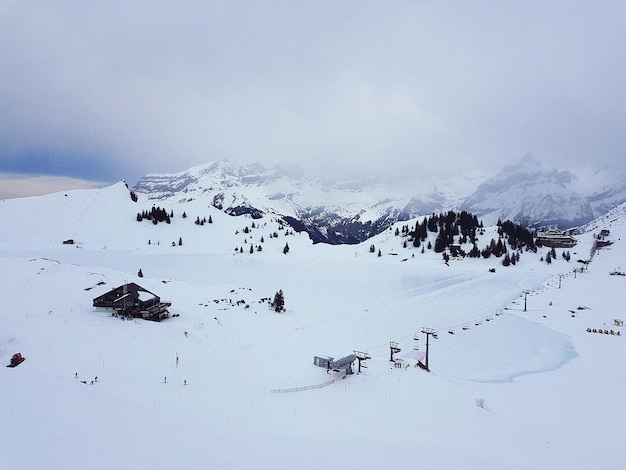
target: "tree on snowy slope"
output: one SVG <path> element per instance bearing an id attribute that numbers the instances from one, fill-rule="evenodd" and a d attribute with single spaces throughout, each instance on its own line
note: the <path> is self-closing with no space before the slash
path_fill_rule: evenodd
<path id="1" fill-rule="evenodd" d="M 285 303 L 284 294 L 281 288 L 275 295 L 271 303 L 272 304 L 270 304 L 274 311 L 279 313 L 285 310 L 284 305 Z"/>

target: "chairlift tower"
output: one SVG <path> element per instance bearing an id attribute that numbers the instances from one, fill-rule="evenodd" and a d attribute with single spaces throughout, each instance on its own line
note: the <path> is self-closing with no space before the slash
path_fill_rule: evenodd
<path id="1" fill-rule="evenodd" d="M 361 367 L 366 368 L 368 367 L 364 364 L 361 363 L 367 360 L 372 358 L 371 357 L 367 352 L 363 352 L 354 350 L 355 351 L 353 351 L 358 361 L 358 373 L 361 373 Z"/>
<path id="2" fill-rule="evenodd" d="M 396 342 L 390 342 L 390 361 L 393 362 L 394 360 L 393 356 L 395 353 L 399 353 L 401 350 L 402 349 L 398 347 L 398 343 Z"/>
<path id="3" fill-rule="evenodd" d="M 523 291 L 524 297 L 524 312 L 528 311 L 527 310 L 527 297 L 530 292 L 529 290 L 525 290 Z"/>
<path id="4" fill-rule="evenodd" d="M 430 370 L 429 367 L 429 340 L 430 336 L 433 336 L 433 338 L 437 339 L 437 334 L 435 330 L 431 328 L 427 328 L 423 327 L 422 329 L 422 333 L 426 334 L 426 349 L 425 364 L 426 370 Z"/>

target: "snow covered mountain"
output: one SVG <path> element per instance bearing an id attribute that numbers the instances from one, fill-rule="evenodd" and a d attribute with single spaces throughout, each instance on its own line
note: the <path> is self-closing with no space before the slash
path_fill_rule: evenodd
<path id="1" fill-rule="evenodd" d="M 570 171 L 544 167 L 533 157 L 528 155 L 518 164 L 506 167 L 500 173 L 481 184 L 476 191 L 463 202 L 462 208 L 478 215 L 494 214 L 499 218 L 507 218 L 526 227 L 536 227 L 544 225 L 565 226 L 571 227 L 584 224 L 593 219 L 594 214 L 590 203 L 576 191 L 577 177 Z"/>
<path id="2" fill-rule="evenodd" d="M 254 219 L 266 215 L 275 215 L 283 218 L 296 229 L 306 231 L 314 242 L 326 242 L 332 244 L 352 244 L 361 242 L 385 230 L 396 221 L 453 208 L 467 192 L 472 190 L 483 180 L 482 174 L 443 179 L 421 177 L 417 180 L 406 177 L 392 180 L 381 178 L 347 181 L 324 181 L 304 174 L 300 169 L 293 167 L 275 167 L 269 170 L 258 164 L 246 166 L 236 166 L 222 160 L 174 174 L 150 174 L 141 179 L 133 189 L 156 203 L 181 203 L 200 200 L 231 215 L 250 214 Z"/>
<path id="3" fill-rule="evenodd" d="M 607 169 L 597 170 L 586 168 L 574 170 L 562 170 L 546 166 L 530 154 L 524 157 L 519 163 L 506 167 L 496 175 L 483 183 L 462 203 L 461 208 L 478 215 L 488 217 L 491 223 L 497 218 L 511 220 L 525 227 L 534 228 L 545 226 L 553 226 L 564 228 L 581 226 L 602 215 L 626 200 L 626 177 L 622 174 Z"/>
<path id="4" fill-rule="evenodd" d="M 254 219 L 268 214 L 281 217 L 296 229 L 306 231 L 315 243 L 346 244 L 359 243 L 387 229 L 395 222 L 449 210 L 465 210 L 485 219 L 486 224 L 508 219 L 527 227 L 555 226 L 569 228 L 585 224 L 626 200 L 626 176 L 607 171 L 563 170 L 547 167 L 529 154 L 517 164 L 507 167 L 491 178 L 481 173 L 458 176 L 415 175 L 405 172 L 393 179 L 383 177 L 346 181 L 325 181 L 306 175 L 297 167 L 276 167 L 268 169 L 259 164 L 236 166 L 223 160 L 195 167 L 183 172 L 172 174 L 150 174 L 141 179 L 133 189 L 156 203 L 180 203 L 196 200 L 217 208 L 231 215 L 250 214 Z"/>

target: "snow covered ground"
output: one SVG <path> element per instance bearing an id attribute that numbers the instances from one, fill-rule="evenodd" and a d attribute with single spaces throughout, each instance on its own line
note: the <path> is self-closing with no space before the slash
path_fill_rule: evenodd
<path id="1" fill-rule="evenodd" d="M 0 360 L 8 364 L 12 354 L 19 351 L 28 359 L 16 369 L 0 367 L 0 469 L 210 468 L 231 469 L 410 468 L 553 469 L 622 468 L 626 462 L 622 449 L 626 411 L 621 398 L 626 375 L 622 357 L 626 331 L 612 322 L 626 317 L 622 300 L 626 277 L 609 273 L 625 269 L 626 209 L 621 206 L 580 236 L 569 263 L 560 256 L 549 265 L 539 259 L 548 250 L 523 254 L 518 265 L 503 268 L 498 260 L 452 260 L 447 267 L 438 254 L 404 247 L 392 229 L 359 246 L 312 245 L 305 234 L 291 234 L 272 219 L 233 218 L 198 200 L 166 207 L 176 213 L 171 224 L 135 221 L 135 214 L 150 207 L 143 199 L 133 204 L 123 183 L 110 187 L 0 202 L 0 294 Z M 136 282 L 173 304 L 169 312 L 181 315 L 158 323 L 139 320 L 123 321 L 91 306 L 93 298 L 127 282 Z M 346 376 L 314 366 L 314 355 L 345 356 L 357 349 L 372 356 L 360 374 Z M 429 338 L 429 374 L 407 359 L 405 368 L 390 362 L 390 341 L 399 343 L 398 358 L 427 342 L 421 328 L 435 328 L 439 339 Z M 573 272 L 589 257 L 595 232 L 607 227 L 614 244 L 597 252 L 585 273 Z M 263 300 L 280 290 L 284 290 L 286 313 L 274 313 Z M 272 391 L 326 384 L 309 390 L 278 393 Z M 211 216 L 213 224 L 195 225 L 196 216 Z M 614 330 L 621 335 L 587 332 L 587 328 Z M 383 256 L 368 252 L 372 242 Z M 250 244 L 264 249 L 249 253 Z M 61 244 L 72 237 L 74 245 Z"/>

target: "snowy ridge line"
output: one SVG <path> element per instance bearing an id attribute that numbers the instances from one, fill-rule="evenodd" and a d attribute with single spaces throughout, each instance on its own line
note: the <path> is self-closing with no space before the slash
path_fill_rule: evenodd
<path id="1" fill-rule="evenodd" d="M 308 390 L 317 389 L 325 387 L 335 382 L 335 380 L 334 379 L 321 384 L 292 388 L 280 389 L 273 389 L 272 388 L 271 393 L 284 393 L 301 391 Z"/>

